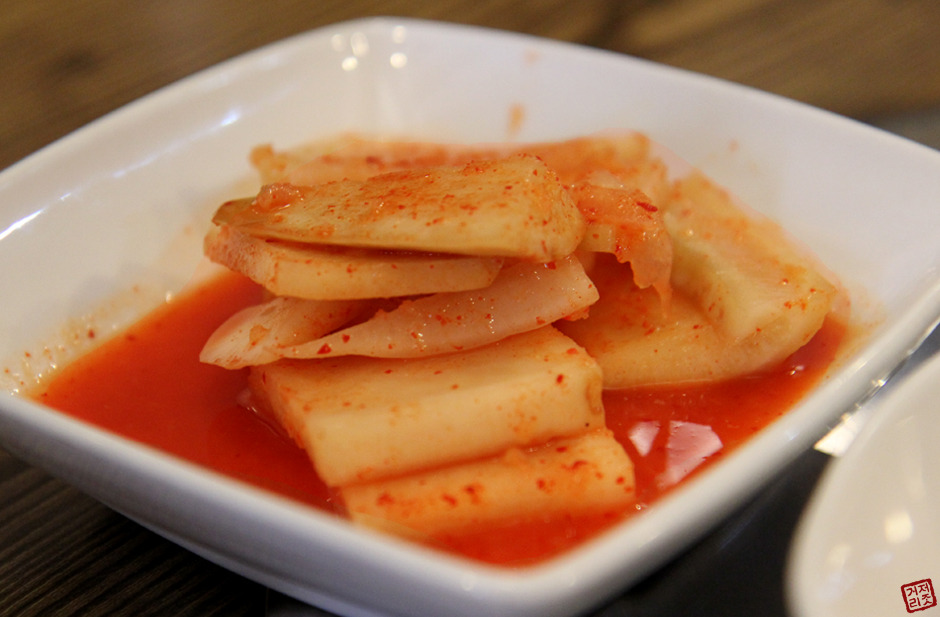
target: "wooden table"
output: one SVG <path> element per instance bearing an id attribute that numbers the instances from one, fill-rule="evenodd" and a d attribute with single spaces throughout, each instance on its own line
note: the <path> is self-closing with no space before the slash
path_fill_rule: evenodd
<path id="1" fill-rule="evenodd" d="M 82 125 L 153 90 L 234 55 L 299 32 L 349 18 L 383 14 L 446 20 L 507 29 L 615 50 L 748 84 L 864 120 L 880 123 L 934 144 L 940 129 L 940 3 L 930 0 L 856 2 L 849 0 L 604 0 L 511 2 L 507 0 L 374 1 L 200 0 L 129 3 L 118 0 L 5 0 L 0 7 L 0 169 L 7 166 Z M 205 561 L 147 531 L 44 473 L 0 451 L 0 615 L 264 615 L 268 596 L 264 588 Z M 809 451 L 759 497 L 694 548 L 626 596 L 599 611 L 603 615 L 670 615 L 694 602 L 700 614 L 784 615 L 781 581 L 789 534 L 827 458 Z"/>

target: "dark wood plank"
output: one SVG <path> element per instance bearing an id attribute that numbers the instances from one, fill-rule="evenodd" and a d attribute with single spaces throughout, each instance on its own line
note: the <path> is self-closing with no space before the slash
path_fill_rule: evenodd
<path id="1" fill-rule="evenodd" d="M 675 0 L 647 5 L 646 9 L 631 14 L 607 44 L 610 48 L 752 86 L 865 120 L 921 109 L 940 107 L 940 4 L 932 0 L 909 0 L 897 2 L 856 2 L 849 0 Z"/>
<path id="2" fill-rule="evenodd" d="M 119 0 L 87 0 L 82 2 L 7 0 L 0 9 L 0 82 L 5 86 L 0 102 L 0 169 L 7 166 L 49 142 L 126 103 L 171 82 L 230 57 L 284 37 L 341 20 L 382 14 L 444 20 L 504 29 L 607 48 L 744 83 L 862 119 L 940 105 L 940 4 L 930 0 L 860 3 L 849 0 L 587 0 L 575 3 L 558 0 L 514 4 L 506 0 L 445 0 L 438 2 L 357 0 L 311 3 L 300 0 L 186 2 L 177 0 L 131 6 Z"/>
<path id="3" fill-rule="evenodd" d="M 143 528 L 36 468 L 30 467 L 0 450 L 0 615 L 21 617 L 133 615 L 246 617 L 264 615 L 266 589 L 206 561 Z"/>

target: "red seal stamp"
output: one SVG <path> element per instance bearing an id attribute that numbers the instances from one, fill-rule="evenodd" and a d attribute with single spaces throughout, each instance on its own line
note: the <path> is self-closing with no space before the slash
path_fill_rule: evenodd
<path id="1" fill-rule="evenodd" d="M 911 613 L 927 609 L 937 605 L 936 597 L 931 579 L 928 578 L 903 585 L 901 589 L 905 604 L 908 612 Z"/>

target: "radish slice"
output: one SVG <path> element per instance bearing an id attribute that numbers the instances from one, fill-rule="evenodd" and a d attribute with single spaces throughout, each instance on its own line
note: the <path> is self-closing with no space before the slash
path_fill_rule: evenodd
<path id="1" fill-rule="evenodd" d="M 321 300 L 346 300 L 420 295 L 442 292 L 452 292 L 486 287 L 495 279 L 503 263 L 502 258 L 372 250 L 290 243 L 263 239 L 239 232 L 227 226 L 213 226 L 205 237 L 204 252 L 211 260 L 243 274 L 275 295 Z"/>
<path id="2" fill-rule="evenodd" d="M 673 257 L 673 246 L 660 209 L 654 205 L 646 194 L 639 190 L 581 182 L 569 188 L 588 225 L 580 249 L 613 254 L 620 263 L 630 262 L 635 284 L 641 288 L 654 287 L 664 302 L 668 303 L 671 294 L 670 279 Z"/>
<path id="3" fill-rule="evenodd" d="M 255 236 L 295 242 L 402 251 L 442 252 L 479 256 L 514 257 L 544 263 L 570 254 L 580 242 L 585 228 L 581 214 L 554 172 L 536 157 L 521 155 L 512 158 L 482 161 L 455 167 L 441 167 L 390 172 L 359 181 L 346 180 L 311 186 L 297 186 L 285 183 L 265 185 L 255 198 L 231 200 L 219 206 L 212 221 Z"/>
<path id="4" fill-rule="evenodd" d="M 390 312 L 380 311 L 367 321 L 312 341 L 284 349 L 283 356 L 293 358 L 317 358 L 346 355 L 360 355 L 376 357 L 401 358 L 435 355 L 479 347 L 519 333 L 530 331 L 566 317 L 577 315 L 596 301 L 599 295 L 577 258 L 570 256 L 562 260 L 547 264 L 518 263 L 505 268 L 490 287 L 473 291 L 435 294 L 414 300 L 407 300 Z"/>
<path id="5" fill-rule="evenodd" d="M 269 363 L 282 357 L 284 348 L 322 336 L 348 323 L 359 314 L 367 303 L 352 301 L 325 301 L 309 300 L 287 297 L 277 297 L 270 301 L 243 309 L 226 320 L 209 338 L 200 354 L 200 361 L 230 369 Z"/>

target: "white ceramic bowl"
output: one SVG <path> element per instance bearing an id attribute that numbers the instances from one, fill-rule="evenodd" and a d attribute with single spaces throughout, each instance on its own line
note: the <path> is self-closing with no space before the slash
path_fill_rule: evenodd
<path id="1" fill-rule="evenodd" d="M 914 365 L 859 412 L 864 418 L 862 428 L 845 453 L 825 470 L 796 532 L 788 565 L 787 594 L 792 609 L 797 617 L 851 617 L 857 615 L 898 615 L 930 609 L 931 594 L 924 593 L 924 585 L 911 586 L 929 580 L 934 605 L 940 588 L 940 448 L 940 336 L 934 335 L 920 351 L 931 354 L 925 363 Z"/>
<path id="2" fill-rule="evenodd" d="M 810 248 L 855 291 L 866 290 L 860 311 L 879 306 L 882 317 L 868 341 L 798 407 L 741 449 L 642 515 L 579 549 L 543 565 L 511 572 L 462 561 L 377 535 L 85 425 L 16 396 L 0 398 L 0 439 L 14 454 L 46 468 L 109 505 L 211 560 L 291 595 L 345 615 L 568 615 L 585 609 L 638 580 L 700 535 L 824 432 L 842 412 L 866 396 L 917 343 L 940 312 L 940 153 L 847 120 L 752 90 L 619 55 L 515 35 L 408 20 L 380 19 L 337 24 L 251 53 L 194 76 L 100 120 L 9 169 L 0 176 L 0 270 L 3 274 L 0 353 L 12 375 L 23 369 L 24 352 L 33 351 L 33 362 L 56 353 L 40 346 L 61 336 L 61 324 L 91 313 L 99 329 L 115 328 L 184 283 L 200 259 L 200 241 L 209 213 L 222 199 L 241 195 L 240 186 L 250 175 L 245 153 L 262 141 L 285 146 L 345 130 L 399 134 L 439 140 L 481 141 L 558 139 L 617 127 L 641 130 L 728 186 L 746 202 L 773 217 Z"/>

